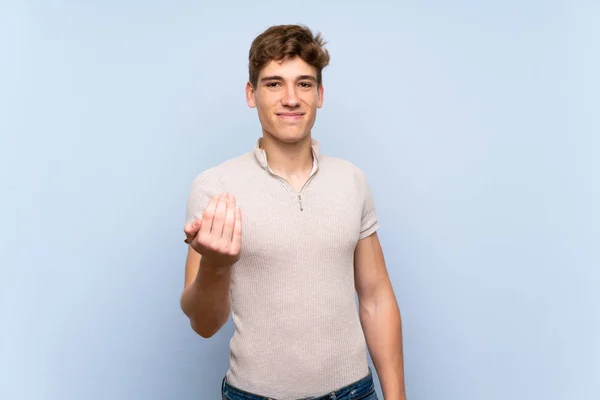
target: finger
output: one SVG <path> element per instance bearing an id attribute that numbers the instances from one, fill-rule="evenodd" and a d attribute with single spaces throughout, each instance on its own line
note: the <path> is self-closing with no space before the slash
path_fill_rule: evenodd
<path id="1" fill-rule="evenodd" d="M 242 243 L 242 213 L 241 209 L 236 207 L 235 214 L 235 222 L 232 239 L 232 245 L 231 250 L 233 254 L 237 254 L 240 252 Z"/>
<path id="2" fill-rule="evenodd" d="M 228 193 L 223 193 L 219 198 L 218 204 L 216 208 L 212 226 L 211 229 L 211 237 L 216 240 L 220 240 L 222 236 L 223 232 L 223 227 L 225 220 L 227 209 L 228 197 Z"/>
<path id="3" fill-rule="evenodd" d="M 224 224 L 222 236 L 223 239 L 230 243 L 232 239 L 232 235 L 235 223 L 236 213 L 236 200 L 234 196 L 230 195 L 228 199 L 227 209 Z"/>
<path id="4" fill-rule="evenodd" d="M 193 222 L 185 224 L 184 229 L 183 229 L 186 235 L 188 235 L 192 232 L 192 228 Z"/>
<path id="5" fill-rule="evenodd" d="M 195 219 L 195 220 L 189 223 L 184 226 L 184 232 L 188 235 L 195 235 L 198 231 L 200 229 L 201 223 L 201 219 Z"/>
<path id="6" fill-rule="evenodd" d="M 205 237 L 209 235 L 211 231 L 212 226 L 216 208 L 218 202 L 219 196 L 213 196 L 210 201 L 203 213 L 201 226 L 200 228 L 199 235 Z"/>
<path id="7" fill-rule="evenodd" d="M 184 230 L 186 237 L 186 242 L 188 242 L 192 240 L 197 234 L 200 228 L 202 220 L 198 219 L 197 219 L 192 222 L 189 223 L 184 226 Z"/>

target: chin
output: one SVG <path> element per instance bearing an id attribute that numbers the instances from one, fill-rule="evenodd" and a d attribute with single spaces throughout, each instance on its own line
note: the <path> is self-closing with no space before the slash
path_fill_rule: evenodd
<path id="1" fill-rule="evenodd" d="M 285 143 L 291 144 L 296 143 L 306 138 L 310 133 L 311 132 L 277 132 L 270 135 L 272 136 L 278 140 Z"/>

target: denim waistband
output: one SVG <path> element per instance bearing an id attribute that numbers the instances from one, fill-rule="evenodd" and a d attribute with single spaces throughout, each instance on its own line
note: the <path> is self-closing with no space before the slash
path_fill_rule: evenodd
<path id="1" fill-rule="evenodd" d="M 313 397 L 305 397 L 296 400 L 350 400 L 361 399 L 375 392 L 374 384 L 371 369 L 369 369 L 368 375 L 361 379 L 355 382 L 324 395 Z M 277 399 L 256 394 L 250 393 L 235 387 L 228 383 L 225 377 L 222 382 L 221 392 L 224 400 L 277 400 Z"/>

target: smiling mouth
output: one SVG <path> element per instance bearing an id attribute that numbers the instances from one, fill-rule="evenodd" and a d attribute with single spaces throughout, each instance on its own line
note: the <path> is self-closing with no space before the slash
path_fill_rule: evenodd
<path id="1" fill-rule="evenodd" d="M 304 115 L 303 113 L 277 113 L 276 115 L 280 118 L 293 121 L 301 119 Z"/>

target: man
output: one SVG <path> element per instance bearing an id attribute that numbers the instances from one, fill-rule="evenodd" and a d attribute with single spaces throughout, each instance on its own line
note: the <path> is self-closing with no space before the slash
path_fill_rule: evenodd
<path id="1" fill-rule="evenodd" d="M 230 347 L 230 367 L 222 383 L 222 397 L 228 400 L 300 399 L 377 400 L 367 356 L 368 347 L 381 383 L 385 400 L 405 400 L 401 320 L 376 231 L 379 227 L 369 186 L 363 172 L 349 162 L 320 154 L 320 145 L 310 136 L 317 112 L 323 103 L 322 69 L 330 62 L 322 38 L 303 26 L 272 26 L 254 40 L 249 53 L 249 81 L 246 87 L 247 104 L 257 110 L 263 133 L 252 151 L 202 172 L 193 182 L 188 200 L 185 233 L 189 244 L 181 305 L 194 330 L 205 339 L 211 337 L 225 324 L 231 312 L 235 328 Z M 357 293 L 359 301 L 358 310 L 354 299 Z"/>

